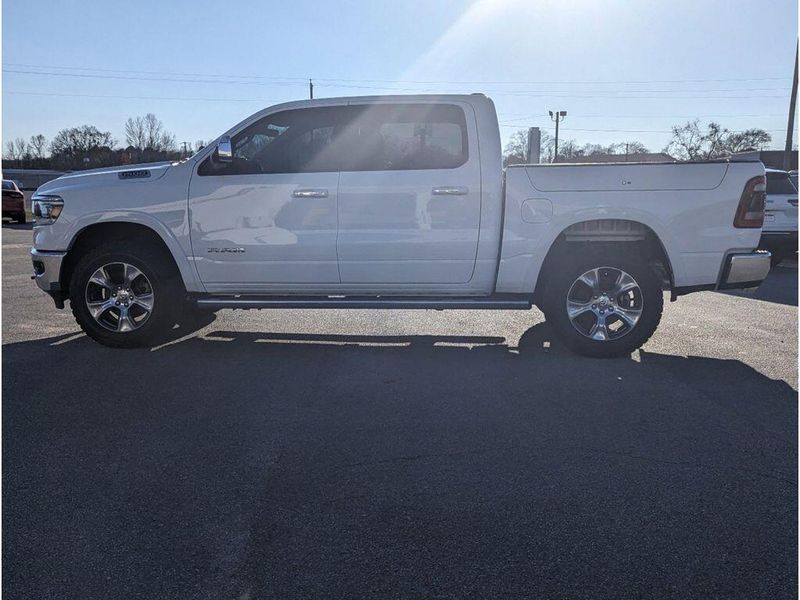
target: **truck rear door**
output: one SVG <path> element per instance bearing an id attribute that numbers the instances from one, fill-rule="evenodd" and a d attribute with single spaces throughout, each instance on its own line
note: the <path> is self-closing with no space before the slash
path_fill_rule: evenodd
<path id="1" fill-rule="evenodd" d="M 338 191 L 338 228 L 337 251 L 342 284 L 462 284 L 471 279 L 475 263 L 479 236 L 481 205 L 481 180 L 479 154 L 469 143 L 477 139 L 474 113 L 471 105 L 458 103 L 387 103 L 351 104 L 347 123 L 343 128 L 341 167 Z"/>

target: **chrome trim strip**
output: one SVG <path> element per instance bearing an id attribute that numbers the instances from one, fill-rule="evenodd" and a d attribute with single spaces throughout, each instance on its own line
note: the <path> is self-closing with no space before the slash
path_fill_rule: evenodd
<path id="1" fill-rule="evenodd" d="M 209 309 L 238 308 L 286 308 L 303 309 L 322 308 L 345 309 L 434 309 L 438 310 L 451 309 L 496 309 L 529 310 L 533 304 L 528 299 L 468 298 L 376 298 L 296 297 L 248 297 L 204 297 L 196 300 L 198 306 Z"/>

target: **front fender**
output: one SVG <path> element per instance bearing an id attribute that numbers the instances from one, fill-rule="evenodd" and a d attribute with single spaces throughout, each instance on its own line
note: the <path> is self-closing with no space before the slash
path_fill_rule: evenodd
<path id="1" fill-rule="evenodd" d="M 127 223 L 144 226 L 156 233 L 166 246 L 175 261 L 186 289 L 190 292 L 201 292 L 205 290 L 190 259 L 191 249 L 185 212 L 179 217 L 176 213 L 166 222 L 148 213 L 130 210 L 115 210 L 83 214 L 58 227 L 60 220 L 50 226 L 34 227 L 34 247 L 41 250 L 70 250 L 80 234 L 89 227 L 100 224 Z"/>

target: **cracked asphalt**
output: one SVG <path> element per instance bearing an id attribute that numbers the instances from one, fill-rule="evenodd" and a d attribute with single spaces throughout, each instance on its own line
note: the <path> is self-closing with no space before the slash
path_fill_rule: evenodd
<path id="1" fill-rule="evenodd" d="M 789 598 L 797 596 L 797 263 L 777 267 L 755 296 L 702 292 L 667 304 L 661 327 L 644 349 L 625 359 L 595 360 L 572 356 L 553 342 L 540 312 L 426 311 L 221 311 L 199 331 L 176 331 L 174 340 L 156 349 L 125 351 L 102 348 L 81 335 L 69 311 L 58 311 L 29 279 L 29 227 L 2 227 L 3 592 L 10 598 L 672 598 Z"/>

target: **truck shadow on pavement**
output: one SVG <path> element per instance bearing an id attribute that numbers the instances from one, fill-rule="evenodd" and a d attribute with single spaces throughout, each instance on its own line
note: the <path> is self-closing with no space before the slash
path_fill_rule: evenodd
<path id="1" fill-rule="evenodd" d="M 503 337 L 339 335 L 216 331 L 175 341 L 153 350 L 112 351 L 75 334 L 3 346 L 3 590 L 13 597 L 130 597 L 209 598 L 417 596 L 558 597 L 661 596 L 782 597 L 796 591 L 797 531 L 797 394 L 786 382 L 771 380 L 740 361 L 665 355 L 642 351 L 626 359 L 592 360 L 570 354 L 551 342 L 547 324 L 538 324 L 510 348 Z"/>

